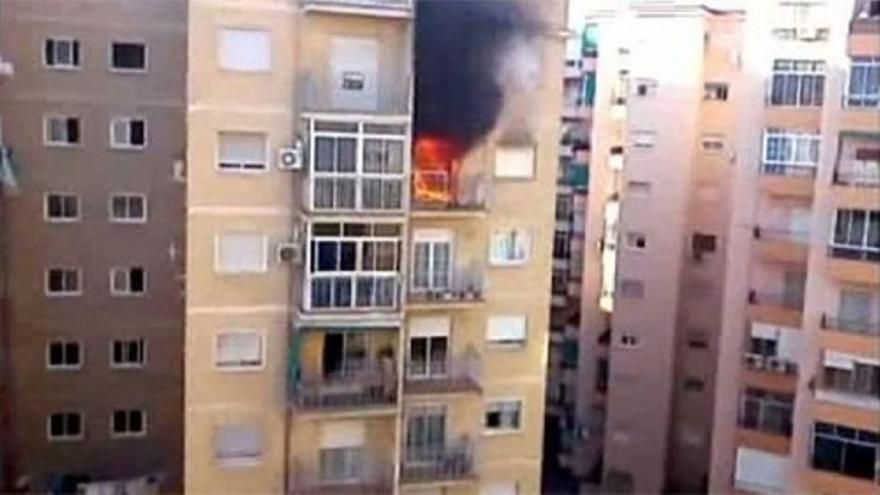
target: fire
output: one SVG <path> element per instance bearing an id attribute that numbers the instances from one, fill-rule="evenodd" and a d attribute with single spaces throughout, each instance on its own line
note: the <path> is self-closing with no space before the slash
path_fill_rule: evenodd
<path id="1" fill-rule="evenodd" d="M 416 139 L 414 152 L 415 162 L 415 170 L 413 176 L 413 191 L 414 199 L 429 202 L 436 202 L 446 205 L 454 203 L 457 197 L 457 181 L 460 164 L 458 160 L 460 153 L 459 147 L 451 140 L 436 136 L 421 136 Z"/>

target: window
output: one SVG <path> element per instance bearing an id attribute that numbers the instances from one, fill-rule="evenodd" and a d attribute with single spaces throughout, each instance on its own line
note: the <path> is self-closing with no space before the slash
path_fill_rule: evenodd
<path id="1" fill-rule="evenodd" d="M 44 41 L 43 61 L 45 66 L 57 69 L 72 69 L 80 67 L 80 46 L 78 40 L 70 38 L 49 38 Z"/>
<path id="2" fill-rule="evenodd" d="M 880 260 L 880 210 L 837 209 L 835 218 L 832 242 L 832 255 L 839 257 L 850 257 L 874 260 Z"/>
<path id="3" fill-rule="evenodd" d="M 520 429 L 521 425 L 522 407 L 523 404 L 521 400 L 499 400 L 488 402 L 486 406 L 484 425 L 485 429 L 490 432 L 515 431 Z"/>
<path id="4" fill-rule="evenodd" d="M 789 456 L 774 454 L 765 451 L 739 446 L 736 450 L 735 485 L 738 490 L 760 493 L 783 493 L 787 491 L 787 474 L 791 460 Z"/>
<path id="5" fill-rule="evenodd" d="M 521 346 L 525 346 L 527 328 L 525 316 L 513 315 L 507 316 L 491 316 L 488 320 L 488 326 L 486 339 L 489 344 L 495 344 Z"/>
<path id="6" fill-rule="evenodd" d="M 573 213 L 573 196 L 559 194 L 556 199 L 555 208 L 555 219 L 558 221 L 571 221 Z"/>
<path id="7" fill-rule="evenodd" d="M 644 297 L 645 291 L 644 282 L 640 280 L 628 279 L 620 279 L 620 289 L 621 297 L 627 298 L 640 299 Z"/>
<path id="8" fill-rule="evenodd" d="M 414 378 L 443 377 L 448 373 L 449 335 L 424 335 L 422 336 L 412 336 L 409 341 L 409 351 L 407 371 L 409 377 Z"/>
<path id="9" fill-rule="evenodd" d="M 271 67 L 271 44 L 269 34 L 266 30 L 222 28 L 219 34 L 219 66 L 223 69 L 244 72 L 262 72 L 269 71 Z"/>
<path id="10" fill-rule="evenodd" d="M 535 169 L 535 150 L 533 146 L 500 146 L 496 149 L 495 156 L 495 176 L 499 178 L 530 178 L 534 177 Z"/>
<path id="11" fill-rule="evenodd" d="M 645 250 L 647 246 L 646 235 L 640 232 L 627 232 L 625 238 L 627 247 L 634 250 Z"/>
<path id="12" fill-rule="evenodd" d="M 568 259 L 570 256 L 570 248 L 569 235 L 567 232 L 557 231 L 554 234 L 553 257 L 559 259 Z"/>
<path id="13" fill-rule="evenodd" d="M 267 269 L 267 237 L 261 234 L 229 233 L 217 235 L 215 239 L 215 271 L 219 273 L 231 274 L 264 273 Z"/>
<path id="14" fill-rule="evenodd" d="M 848 105 L 855 107 L 877 107 L 880 103 L 880 57 L 852 57 L 846 99 Z"/>
<path id="15" fill-rule="evenodd" d="M 75 116 L 67 116 L 55 115 L 44 118 L 44 136 L 45 144 L 49 146 L 73 146 L 81 144 L 81 125 L 80 118 Z"/>
<path id="16" fill-rule="evenodd" d="M 262 453 L 262 440 L 260 432 L 257 426 L 253 424 L 228 424 L 216 426 L 214 434 L 214 454 L 216 460 L 225 465 L 251 465 L 258 463 Z"/>
<path id="17" fill-rule="evenodd" d="M 46 357 L 47 369 L 53 370 L 76 369 L 80 369 L 83 361 L 81 342 L 66 340 L 54 340 L 47 343 Z"/>
<path id="18" fill-rule="evenodd" d="M 694 377 L 686 377 L 684 381 L 683 387 L 685 391 L 694 392 L 702 392 L 705 387 L 705 383 L 702 379 Z"/>
<path id="19" fill-rule="evenodd" d="M 46 221 L 54 223 L 73 222 L 80 220 L 79 214 L 80 210 L 80 201 L 78 195 L 67 193 L 48 193 L 44 195 L 44 217 Z"/>
<path id="20" fill-rule="evenodd" d="M 111 121 L 110 130 L 111 147 L 117 149 L 142 149 L 146 146 L 147 136 L 147 125 L 145 120 L 141 118 L 116 118 Z"/>
<path id="21" fill-rule="evenodd" d="M 266 135 L 261 133 L 243 132 L 220 132 L 218 138 L 219 142 L 218 157 L 218 166 L 220 170 L 228 171 L 247 172 L 261 171 L 267 168 L 267 152 Z"/>
<path id="22" fill-rule="evenodd" d="M 47 295 L 55 297 L 66 296 L 76 296 L 81 295 L 81 275 L 79 269 L 69 268 L 49 268 L 45 274 L 45 290 Z"/>
<path id="23" fill-rule="evenodd" d="M 633 131 L 630 136 L 631 144 L 634 149 L 649 149 L 654 147 L 656 137 L 656 133 L 653 131 Z"/>
<path id="24" fill-rule="evenodd" d="M 110 365 L 114 368 L 139 368 L 145 366 L 147 359 L 147 352 L 145 339 L 140 338 L 135 339 L 117 340 L 111 341 L 110 356 Z"/>
<path id="25" fill-rule="evenodd" d="M 770 103 L 774 105 L 795 106 L 822 106 L 825 80 L 825 62 L 814 60 L 794 60 L 785 59 L 774 61 L 770 97 Z"/>
<path id="26" fill-rule="evenodd" d="M 517 482 L 513 481 L 495 481 L 497 482 L 485 483 L 481 483 L 479 495 L 520 495 L 520 491 Z"/>
<path id="27" fill-rule="evenodd" d="M 113 70 L 129 72 L 145 72 L 147 69 L 147 49 L 145 44 L 137 42 L 111 42 L 111 67 Z"/>
<path id="28" fill-rule="evenodd" d="M 873 295 L 871 292 L 858 290 L 845 290 L 841 290 L 838 311 L 838 325 L 847 329 L 864 329 L 869 328 L 871 324 L 872 306 L 872 299 Z"/>
<path id="29" fill-rule="evenodd" d="M 766 129 L 764 135 L 762 165 L 762 172 L 766 174 L 783 175 L 814 175 L 819 158 L 821 135 L 817 134 L 793 132 L 780 129 Z"/>
<path id="30" fill-rule="evenodd" d="M 880 454 L 880 434 L 871 431 L 861 430 L 846 426 L 822 422 L 815 422 L 813 431 L 812 462 L 813 467 L 820 470 L 835 472 L 847 476 L 869 480 L 874 480 L 876 476 L 876 460 Z"/>
<path id="31" fill-rule="evenodd" d="M 691 349 L 697 349 L 702 350 L 708 348 L 708 341 L 707 332 L 700 330 L 694 330 L 688 332 L 687 337 L 687 346 Z"/>
<path id="32" fill-rule="evenodd" d="M 265 353 L 265 338 L 261 333 L 254 331 L 229 331 L 219 333 L 215 339 L 214 359 L 216 367 L 223 370 L 245 370 L 262 369 Z"/>
<path id="33" fill-rule="evenodd" d="M 78 412 L 61 412 L 50 414 L 47 420 L 47 436 L 50 441 L 60 441 L 79 440 L 84 437 L 84 426 L 83 415 Z"/>
<path id="34" fill-rule="evenodd" d="M 655 79 L 636 79 L 635 82 L 635 91 L 634 91 L 637 96 L 643 97 L 655 95 L 657 91 L 658 83 Z"/>
<path id="35" fill-rule="evenodd" d="M 724 139 L 723 135 L 707 133 L 702 135 L 701 140 L 701 145 L 704 152 L 709 153 L 718 153 L 722 151 L 724 147 Z"/>
<path id="36" fill-rule="evenodd" d="M 363 37 L 353 37 L 333 36 L 330 41 L 330 58 L 329 63 L 332 73 L 332 81 L 331 92 L 332 106 L 337 109 L 352 110 L 375 111 L 379 105 L 378 80 L 380 54 L 378 39 Z"/>
<path id="37" fill-rule="evenodd" d="M 648 196 L 651 192 L 651 183 L 647 181 L 631 180 L 627 182 L 627 190 L 631 195 L 636 196 Z"/>
<path id="38" fill-rule="evenodd" d="M 409 408 L 406 413 L 406 439 L 405 462 L 435 462 L 443 457 L 446 449 L 446 410 L 444 406 L 420 406 Z"/>
<path id="39" fill-rule="evenodd" d="M 322 372 L 325 377 L 343 378 L 360 374 L 368 369 L 369 342 L 367 337 L 363 332 L 353 331 L 343 331 L 341 332 L 329 332 L 324 334 L 322 354 Z"/>
<path id="40" fill-rule="evenodd" d="M 337 448 L 321 448 L 319 451 L 319 464 L 320 480 L 329 482 L 333 481 L 340 482 L 356 480 L 361 476 L 362 472 L 364 457 L 364 452 L 362 447 L 341 447 Z"/>
<path id="41" fill-rule="evenodd" d="M 791 0 L 781 2 L 775 7 L 776 11 L 772 15 L 775 25 L 771 32 L 778 40 L 792 40 L 811 41 L 828 40 L 829 30 L 827 19 L 828 15 L 826 2 L 820 0 Z"/>
<path id="42" fill-rule="evenodd" d="M 497 230 L 492 233 L 491 243 L 490 260 L 493 265 L 513 265 L 525 263 L 529 255 L 530 247 L 530 239 L 528 234 L 525 229 L 517 228 L 511 228 L 511 229 Z"/>
<path id="43" fill-rule="evenodd" d="M 111 436 L 116 437 L 141 437 L 146 435 L 147 426 L 146 411 L 135 409 L 121 409 L 119 410 L 114 410 L 111 416 Z"/>
<path id="44" fill-rule="evenodd" d="M 692 240 L 691 244 L 692 252 L 695 257 L 699 257 L 706 253 L 715 253 L 717 246 L 717 239 L 715 235 L 699 233 L 694 233 L 692 236 Z"/>
<path id="45" fill-rule="evenodd" d="M 116 223 L 142 223 L 146 221 L 147 217 L 147 199 L 145 195 L 132 193 L 119 193 L 111 196 L 110 201 L 110 221 Z"/>
<path id="46" fill-rule="evenodd" d="M 145 268 L 138 266 L 130 267 L 116 267 L 111 269 L 110 274 L 110 294 L 117 296 L 131 296 L 142 295 L 146 293 L 147 278 Z"/>
<path id="47" fill-rule="evenodd" d="M 619 341 L 621 347 L 628 348 L 635 348 L 639 346 L 639 339 L 635 335 L 629 334 L 622 334 Z"/>
<path id="48" fill-rule="evenodd" d="M 823 389 L 840 392 L 847 394 L 875 398 L 880 396 L 880 363 L 874 360 L 862 358 L 858 356 L 834 351 L 826 350 L 823 357 L 823 365 L 821 379 L 821 385 Z"/>
<path id="49" fill-rule="evenodd" d="M 451 288 L 452 250 L 452 233 L 448 231 L 437 231 L 417 230 L 414 234 L 413 259 L 413 277 L 412 282 L 414 290 L 428 291 L 445 290 Z"/>
<path id="50" fill-rule="evenodd" d="M 790 437 L 792 433 L 792 420 L 794 405 L 794 396 L 790 394 L 773 392 L 749 387 L 745 391 L 740 401 L 739 424 L 745 428 L 767 432 Z"/>
<path id="51" fill-rule="evenodd" d="M 715 82 L 708 82 L 704 84 L 704 94 L 703 99 L 713 101 L 726 101 L 728 98 L 729 87 L 727 83 Z"/>

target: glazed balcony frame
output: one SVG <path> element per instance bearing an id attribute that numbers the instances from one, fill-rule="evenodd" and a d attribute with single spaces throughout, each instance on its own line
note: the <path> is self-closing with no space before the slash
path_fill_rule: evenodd
<path id="1" fill-rule="evenodd" d="M 291 385 L 290 397 L 294 407 L 299 411 L 308 412 L 335 411 L 351 411 L 380 408 L 394 408 L 398 400 L 398 378 L 395 372 L 389 372 L 378 367 L 366 367 L 366 368 L 315 377 L 301 377 Z"/>

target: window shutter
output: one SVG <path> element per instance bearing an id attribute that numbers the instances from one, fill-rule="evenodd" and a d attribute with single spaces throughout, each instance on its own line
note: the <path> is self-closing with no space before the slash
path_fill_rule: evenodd
<path id="1" fill-rule="evenodd" d="M 787 458 L 782 456 L 743 447 L 737 448 L 735 482 L 736 486 L 754 491 L 758 490 L 763 491 L 776 489 L 783 490 L 786 486 L 786 472 Z"/>
<path id="2" fill-rule="evenodd" d="M 364 421 L 335 421 L 321 424 L 320 435 L 320 446 L 323 449 L 340 448 L 355 448 L 364 445 L 366 436 L 366 429 Z"/>
<path id="3" fill-rule="evenodd" d="M 256 273 L 265 271 L 266 257 L 265 239 L 262 235 L 246 234 L 225 234 L 218 237 L 217 244 L 217 268 L 224 273 Z"/>
<path id="4" fill-rule="evenodd" d="M 258 133 L 230 133 L 224 132 L 220 134 L 219 161 L 221 165 L 226 164 L 241 166 L 264 166 L 266 162 L 266 156 L 265 135 Z"/>
<path id="5" fill-rule="evenodd" d="M 239 71 L 254 72 L 271 70 L 271 45 L 268 32 L 261 30 L 229 29 L 222 29 L 220 34 L 219 59 L 219 64 L 222 68 Z"/>
<path id="6" fill-rule="evenodd" d="M 491 316 L 488 321 L 487 340 L 491 342 L 515 342 L 524 341 L 526 337 L 526 320 L 525 316 Z"/>
<path id="7" fill-rule="evenodd" d="M 216 432 L 215 443 L 215 454 L 217 458 L 226 459 L 256 457 L 260 455 L 261 451 L 261 443 L 259 431 L 256 425 L 250 424 L 230 424 L 220 426 Z"/>
<path id="8" fill-rule="evenodd" d="M 531 178 L 534 176 L 535 154 L 535 150 L 533 146 L 523 146 L 509 147 L 501 146 L 496 149 L 495 158 L 495 173 L 496 177 L 507 178 Z"/>

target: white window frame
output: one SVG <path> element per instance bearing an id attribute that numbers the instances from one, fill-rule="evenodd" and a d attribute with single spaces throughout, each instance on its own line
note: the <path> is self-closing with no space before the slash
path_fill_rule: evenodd
<path id="1" fill-rule="evenodd" d="M 62 338 L 54 338 L 47 341 L 45 351 L 45 362 L 47 370 L 56 371 L 77 371 L 83 368 L 85 361 L 85 349 L 83 340 Z M 60 344 L 64 345 L 70 343 L 77 343 L 79 351 L 78 354 L 79 357 L 78 364 L 74 365 L 65 364 L 57 365 L 51 364 L 50 357 L 50 349 L 52 344 Z"/>
<path id="2" fill-rule="evenodd" d="M 82 46 L 77 38 L 69 36 L 48 36 L 42 40 L 40 49 L 42 62 L 44 68 L 51 70 L 72 71 L 81 70 L 83 58 Z M 54 43 L 65 42 L 70 44 L 70 58 L 72 62 L 74 58 L 73 54 L 74 52 L 73 46 L 77 44 L 78 59 L 78 63 L 64 64 L 55 63 L 50 64 L 46 57 L 46 44 L 51 41 Z M 53 50 L 57 61 L 57 46 L 53 46 Z"/>
<path id="3" fill-rule="evenodd" d="M 273 64 L 272 34 L 270 30 L 263 27 L 241 26 L 222 25 L 218 27 L 216 39 L 216 67 L 220 70 L 240 74 L 266 74 L 271 72 Z M 226 31 L 261 33 L 265 35 L 267 42 L 267 67 L 245 68 L 241 68 L 228 65 L 224 63 L 223 51 L 224 43 L 223 36 Z"/>
<path id="4" fill-rule="evenodd" d="M 135 409 L 115 409 L 110 412 L 108 424 L 110 438 L 116 439 L 135 438 L 142 438 L 146 436 L 148 432 L 148 412 L 144 409 Z M 136 411 L 140 411 L 142 418 L 142 430 L 137 432 L 117 432 L 115 428 L 115 413 L 119 411 L 124 411 L 126 414 L 126 422 L 130 422 L 129 413 Z"/>
<path id="5" fill-rule="evenodd" d="M 269 239 L 267 235 L 259 232 L 229 231 L 215 234 L 214 239 L 214 273 L 221 275 L 258 275 L 267 273 L 268 269 L 268 261 L 269 255 L 268 251 Z M 232 269 L 221 267 L 220 260 L 221 243 L 224 236 L 243 236 L 260 237 L 262 244 L 261 250 L 262 254 L 262 259 L 260 268 L 256 270 L 238 269 Z"/>
<path id="6" fill-rule="evenodd" d="M 524 265 L 529 261 L 531 253 L 532 236 L 530 230 L 524 227 L 506 227 L 495 229 L 491 232 L 489 246 L 489 260 L 491 265 L 500 267 L 507 266 L 519 266 Z M 513 233 L 514 245 L 514 252 L 517 239 L 522 239 L 523 245 L 523 254 L 522 258 L 500 258 L 496 256 L 494 247 L 498 236 L 509 236 Z"/>
<path id="7" fill-rule="evenodd" d="M 215 156 L 214 163 L 215 170 L 221 173 L 236 174 L 260 174 L 265 173 L 269 170 L 270 156 L 270 142 L 267 132 L 260 130 L 251 130 L 238 129 L 234 130 L 219 130 L 216 134 Z M 264 161 L 258 168 L 255 161 L 253 164 L 237 163 L 235 167 L 225 167 L 221 166 L 221 149 L 222 137 L 224 134 L 231 135 L 257 135 L 262 137 L 264 152 Z"/>
<path id="8" fill-rule="evenodd" d="M 761 159 L 762 167 L 772 166 L 791 167 L 802 167 L 812 169 L 818 168 L 818 163 L 821 158 L 821 144 L 822 138 L 821 134 L 808 133 L 804 132 L 790 131 L 783 129 L 769 128 L 764 131 L 762 138 L 762 148 Z M 789 149 L 789 153 L 794 158 L 797 154 L 798 146 L 806 144 L 809 148 L 813 143 L 817 143 L 819 147 L 816 161 L 782 160 L 770 159 L 768 156 L 770 138 L 777 138 L 783 140 L 782 146 Z"/>
<path id="9" fill-rule="evenodd" d="M 483 409 L 482 428 L 482 434 L 488 436 L 511 434 L 520 433 L 524 431 L 524 426 L 526 423 L 525 398 L 520 396 L 515 397 L 493 397 L 485 400 Z M 489 428 L 486 419 L 491 405 L 500 403 L 517 403 L 519 406 L 519 420 L 516 428 Z"/>
<path id="10" fill-rule="evenodd" d="M 852 82 L 854 75 L 854 69 L 858 68 L 862 68 L 868 71 L 874 70 L 880 72 L 880 57 L 877 56 L 873 57 L 851 57 L 846 79 L 844 101 L 846 106 L 852 108 L 862 108 L 867 109 L 880 107 L 880 86 L 877 87 L 877 92 L 873 93 L 867 92 L 864 84 L 860 93 L 851 93 Z M 863 78 L 867 77 L 866 73 Z"/>
<path id="11" fill-rule="evenodd" d="M 44 221 L 48 223 L 79 223 L 82 219 L 82 205 L 81 198 L 76 194 L 71 192 L 53 191 L 44 192 L 43 199 L 43 211 Z M 49 199 L 53 196 L 68 197 L 73 197 L 76 202 L 76 216 L 72 217 L 50 217 Z"/>
<path id="12" fill-rule="evenodd" d="M 148 209 L 149 204 L 147 195 L 142 193 L 132 192 L 115 192 L 110 195 L 108 201 L 108 215 L 110 223 L 133 224 L 143 224 L 147 222 L 149 214 Z M 128 201 L 134 198 L 140 198 L 143 204 L 143 216 L 139 218 L 135 217 L 118 217 L 114 215 L 113 202 L 115 198 L 126 198 L 126 209 L 131 210 Z"/>
<path id="13" fill-rule="evenodd" d="M 127 297 L 145 297 L 148 291 L 148 271 L 144 266 L 136 265 L 131 266 L 122 266 L 112 267 L 109 272 L 109 291 L 112 296 Z M 138 267 L 143 273 L 143 291 L 135 292 L 131 290 L 131 270 Z M 122 291 L 114 286 L 115 276 L 120 271 L 124 272 L 127 287 Z"/>
<path id="14" fill-rule="evenodd" d="M 148 145 L 149 140 L 148 121 L 145 117 L 139 115 L 135 116 L 123 116 L 115 117 L 110 120 L 108 133 L 110 146 L 113 150 L 124 150 L 137 151 L 145 149 Z M 133 121 L 138 121 L 142 122 L 143 128 L 143 145 L 131 144 L 131 125 Z M 115 133 L 115 125 L 122 122 L 126 124 L 126 131 L 128 142 L 123 142 L 117 141 Z"/>
<path id="15" fill-rule="evenodd" d="M 494 314 L 489 316 L 486 321 L 486 332 L 485 336 L 486 344 L 491 347 L 504 349 L 508 348 L 515 349 L 522 349 L 526 347 L 529 336 L 529 317 L 524 313 L 517 314 L 511 313 L 506 314 Z M 490 331 L 493 324 L 493 320 L 513 320 L 511 319 L 521 320 L 523 324 L 523 338 L 520 340 L 502 340 L 490 339 Z"/>
<path id="16" fill-rule="evenodd" d="M 452 289 L 454 285 L 453 274 L 453 269 L 455 262 L 455 250 L 454 231 L 447 229 L 416 229 L 413 234 L 413 242 L 411 260 L 411 265 L 410 286 L 411 290 L 418 293 Z M 428 244 L 429 248 L 428 259 L 429 257 L 428 282 L 428 287 L 416 287 L 415 283 L 416 271 L 416 244 Z M 448 285 L 445 287 L 434 287 L 434 277 L 436 272 L 436 261 L 435 246 L 440 244 L 447 244 L 449 247 L 449 257 L 447 269 L 447 279 Z"/>
<path id="17" fill-rule="evenodd" d="M 147 340 L 142 337 L 136 337 L 123 339 L 117 338 L 110 341 L 108 345 L 108 361 L 111 369 L 141 369 L 146 367 L 148 362 L 148 347 Z M 141 350 L 142 360 L 143 361 L 135 363 L 129 362 L 118 362 L 114 360 L 114 347 L 117 342 L 125 345 L 129 345 L 133 342 L 139 342 L 142 348 Z"/>
<path id="18" fill-rule="evenodd" d="M 810 108 L 821 108 L 825 103 L 825 94 L 828 90 L 827 71 L 827 62 L 823 60 L 812 59 L 774 58 L 771 62 L 771 67 L 769 83 L 767 86 L 767 102 L 770 106 L 785 107 Z M 798 77 L 798 84 L 794 103 L 773 103 L 773 94 L 774 80 L 776 76 L 794 76 Z M 804 77 L 823 77 L 823 89 L 821 98 L 822 105 L 818 105 L 814 103 L 806 104 L 800 103 L 802 98 L 803 80 Z M 794 66 L 799 63 L 807 63 L 814 66 L 821 65 L 821 69 L 799 69 Z M 789 68 L 781 68 L 777 69 L 777 64 L 788 62 Z M 813 101 L 818 98 L 813 94 Z M 784 88 L 783 90 L 783 100 L 784 98 Z"/>
<path id="19" fill-rule="evenodd" d="M 222 329 L 215 333 L 212 340 L 212 365 L 214 370 L 221 372 L 248 372 L 261 371 L 265 369 L 266 365 L 267 350 L 266 345 L 267 341 L 265 332 L 257 329 L 243 328 L 228 329 Z M 219 344 L 222 336 L 227 335 L 238 335 L 243 334 L 255 335 L 260 340 L 260 363 L 256 365 L 233 364 L 225 365 L 220 362 Z"/>
<path id="20" fill-rule="evenodd" d="M 848 208 L 844 207 L 838 207 L 833 210 L 833 215 L 831 228 L 829 245 L 834 248 L 838 248 L 856 250 L 865 253 L 880 252 L 880 249 L 873 247 L 868 244 L 870 229 L 870 221 L 871 213 L 876 212 L 880 210 L 852 207 Z M 865 213 L 865 223 L 860 244 L 843 244 L 835 242 L 835 234 L 837 230 L 837 225 L 840 211 L 861 211 Z M 852 218 L 850 215 L 850 225 L 848 225 L 848 230 L 852 229 Z"/>
<path id="21" fill-rule="evenodd" d="M 86 415 L 80 411 L 61 411 L 63 412 L 49 413 L 46 417 L 46 437 L 49 442 L 69 442 L 80 441 L 85 438 L 86 430 Z M 56 414 L 74 414 L 79 416 L 80 420 L 80 433 L 77 435 L 73 435 L 53 436 L 51 432 L 51 417 Z"/>
<path id="22" fill-rule="evenodd" d="M 149 72 L 150 62 L 149 44 L 143 39 L 124 38 L 122 39 L 111 39 L 108 45 L 107 65 L 110 72 L 124 74 L 145 74 Z M 143 45 L 144 49 L 144 67 L 135 69 L 131 68 L 127 68 L 115 67 L 113 63 L 113 48 L 115 44 L 136 44 Z"/>
<path id="23" fill-rule="evenodd" d="M 68 115 L 57 113 L 51 113 L 43 115 L 43 143 L 45 147 L 70 148 L 75 148 L 82 147 L 84 142 L 84 121 L 82 117 L 78 115 Z M 69 142 L 69 135 L 67 141 L 51 141 L 50 121 L 54 119 L 61 119 L 65 120 L 65 135 L 66 133 L 66 121 L 70 119 L 75 119 L 78 121 L 79 135 L 79 142 Z"/>
<path id="24" fill-rule="evenodd" d="M 410 167 L 410 157 L 408 151 L 408 139 L 406 134 L 382 133 L 368 133 L 365 126 L 371 124 L 381 124 L 381 122 L 328 120 L 323 122 L 341 124 L 356 125 L 356 130 L 351 132 L 322 130 L 316 130 L 316 120 L 312 118 L 309 122 L 309 145 L 308 149 L 309 159 L 309 208 L 314 211 L 375 211 L 379 212 L 402 211 L 408 207 L 409 189 L 410 185 L 407 179 Z M 317 162 L 317 138 L 344 139 L 355 139 L 355 168 L 353 172 L 321 171 L 316 170 Z M 367 140 L 401 143 L 403 147 L 402 168 L 400 172 L 365 172 L 364 149 Z M 317 179 L 348 179 L 354 182 L 355 199 L 353 208 L 342 207 L 335 204 L 330 207 L 317 207 L 315 201 L 316 197 L 315 192 Z M 365 180 L 369 179 L 387 181 L 399 181 L 401 185 L 400 208 L 374 208 L 365 206 L 363 190 Z"/>
<path id="25" fill-rule="evenodd" d="M 76 267 L 64 266 L 52 266 L 44 269 L 44 294 L 48 297 L 54 298 L 69 297 L 78 297 L 82 295 L 84 283 L 82 269 Z M 51 270 L 75 271 L 77 274 L 78 288 L 74 291 L 68 291 L 54 292 L 50 291 L 50 287 L 49 280 Z"/>

